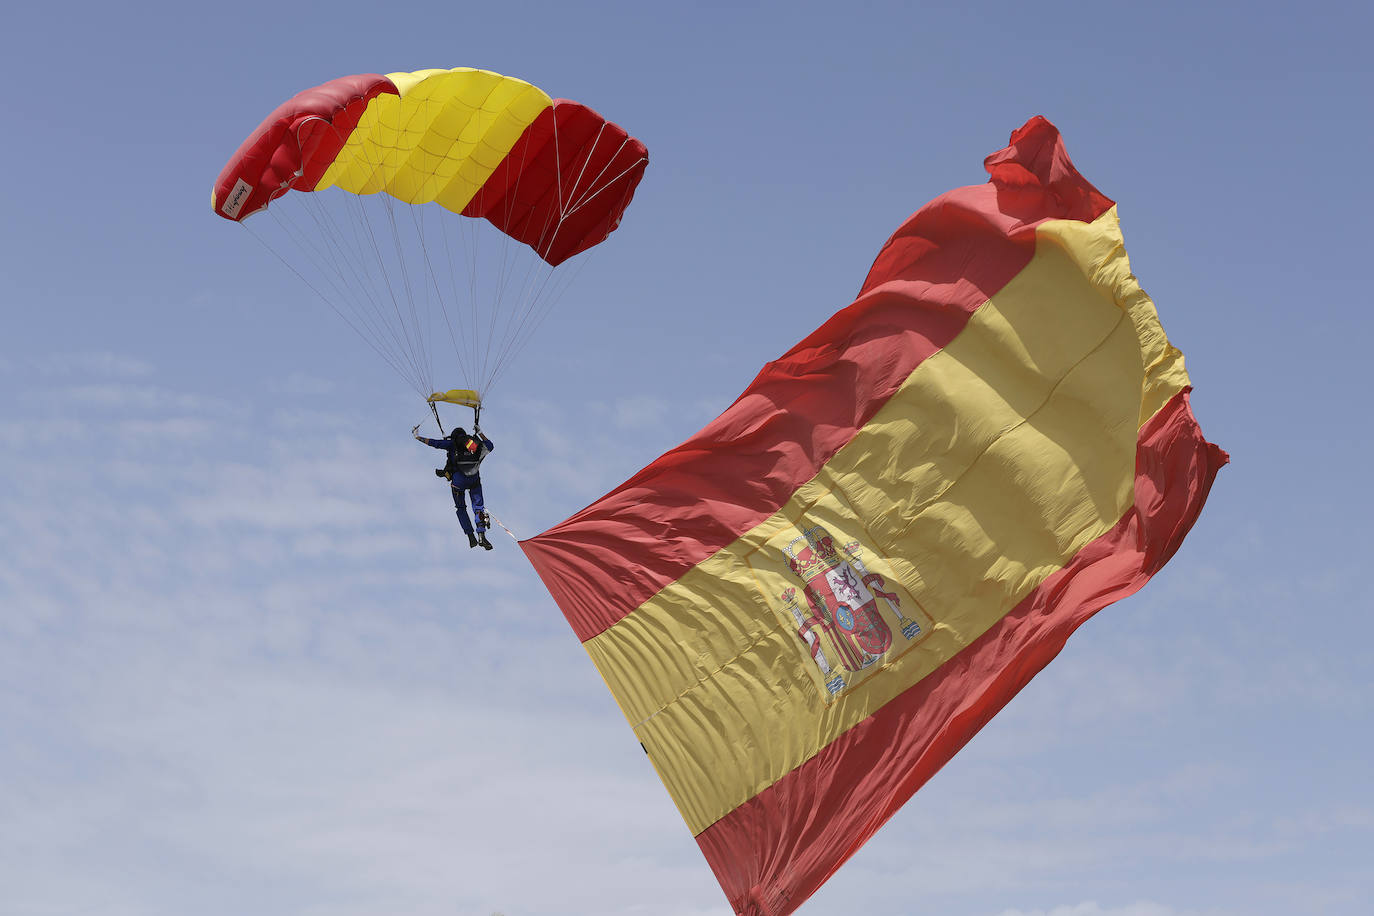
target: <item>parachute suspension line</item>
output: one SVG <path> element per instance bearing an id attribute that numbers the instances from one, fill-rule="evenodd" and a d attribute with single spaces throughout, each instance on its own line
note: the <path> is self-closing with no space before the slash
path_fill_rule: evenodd
<path id="1" fill-rule="evenodd" d="M 554 225 L 555 213 L 550 213 L 534 238 L 534 254 L 538 256 L 537 260 L 529 254 L 531 249 L 523 245 L 514 250 L 525 257 L 526 267 L 514 305 L 508 308 L 502 306 L 502 316 L 506 319 L 499 335 L 495 329 L 496 313 L 492 314 L 492 329 L 487 338 L 487 346 L 483 366 L 483 377 L 491 384 L 501 372 L 511 354 L 522 347 L 526 336 L 523 331 L 527 324 L 529 315 L 539 304 L 549 285 L 548 281 L 553 269 L 542 257 L 549 249 L 541 244 L 548 235 L 550 225 Z M 514 191 L 504 199 L 504 220 L 508 225 L 511 221 L 512 200 L 519 199 L 519 190 L 529 153 L 529 141 L 527 137 L 521 151 L 521 167 L 517 173 Z M 552 127 L 555 152 L 554 172 L 561 209 L 562 189 L 562 173 L 557 120 L 555 116 Z M 509 284 L 509 274 L 503 283 Z"/>
<path id="2" fill-rule="evenodd" d="M 481 256 L 482 238 L 481 226 L 474 222 L 464 224 L 464 236 L 467 246 L 469 287 L 470 291 L 468 300 L 468 318 L 471 329 L 469 338 L 475 382 L 480 380 L 481 343 L 482 339 L 479 317 L 479 305 L 482 283 L 492 281 L 478 274 L 484 262 L 490 264 L 490 258 Z"/>
<path id="3" fill-rule="evenodd" d="M 493 361 L 493 350 L 497 355 L 497 360 L 506 347 L 505 341 L 511 336 L 511 328 L 517 317 L 528 305 L 532 274 L 543 261 L 532 258 L 530 249 L 504 235 L 505 240 L 501 247 L 501 255 L 492 306 L 488 314 L 487 330 L 479 377 L 485 387 L 489 387 L 496 371 L 496 365 Z M 519 199 L 519 193 L 529 155 L 529 138 L 525 137 L 520 152 L 520 164 L 512 191 L 502 197 L 503 222 L 508 225 L 512 222 L 513 201 Z M 523 258 L 525 265 L 525 275 L 516 291 L 513 278 Z M 508 304 L 508 293 L 514 292 L 514 304 Z M 503 326 L 498 334 L 498 322 Z M 479 203 L 484 213 L 486 208 Z"/>
<path id="4" fill-rule="evenodd" d="M 546 250 L 551 249 L 558 232 L 567 218 L 604 192 L 646 159 L 642 157 L 629 165 L 616 175 L 605 181 L 601 180 L 613 162 L 629 141 L 628 134 L 598 173 L 588 184 L 586 189 L 579 198 L 577 190 L 605 131 L 603 123 L 584 160 L 570 195 L 570 203 L 566 206 L 560 206 L 560 217 L 553 236 L 548 241 Z"/>
<path id="5" fill-rule="evenodd" d="M 562 160 L 556 108 L 553 119 L 552 132 L 554 147 L 555 175 L 557 192 L 558 210 L 561 215 L 564 208 L 564 201 L 562 183 L 562 171 L 561 167 Z M 547 252 L 547 247 L 544 252 L 541 252 L 541 256 Z"/>
<path id="6" fill-rule="evenodd" d="M 427 349 L 424 344 L 425 336 L 421 327 L 416 307 L 416 290 L 410 275 L 410 268 L 396 214 L 396 207 L 402 205 L 389 195 L 383 193 L 382 197 L 404 291 L 401 301 L 396 304 L 401 327 L 412 347 L 417 371 L 426 382 L 432 381 L 432 372 L 428 368 Z M 409 322 L 399 314 L 402 302 L 410 316 Z"/>
<path id="7" fill-rule="evenodd" d="M 505 317 L 508 328 L 510 312 L 506 304 L 506 294 L 510 287 L 510 278 L 522 253 L 508 244 L 502 245 L 501 276 L 497 288 L 497 296 L 489 315 L 488 330 L 485 339 L 485 346 L 482 358 L 482 377 L 489 387 L 492 371 L 492 352 L 498 338 L 496 330 L 498 316 Z M 503 224 L 510 225 L 513 212 L 513 201 L 519 198 L 521 186 L 528 161 L 530 142 L 527 134 L 523 139 L 520 152 L 520 167 L 516 172 L 515 183 L 511 193 L 503 196 Z M 516 305 L 509 308 L 516 309 L 523 302 L 525 294 L 523 290 L 516 296 Z"/>
<path id="8" fill-rule="evenodd" d="M 393 328 L 386 322 L 379 306 L 375 283 L 359 245 L 348 246 L 349 234 L 342 229 L 325 199 L 309 194 L 295 196 L 302 210 L 311 217 L 317 228 L 316 237 L 330 244 L 334 275 L 338 278 L 339 302 L 350 306 L 354 312 L 352 326 L 363 325 L 371 334 L 363 334 L 375 348 L 388 350 L 393 366 L 413 362 L 407 358 L 404 347 L 398 345 Z M 287 208 L 280 206 L 274 211 L 280 224 L 289 219 Z M 411 373 L 399 372 L 413 387 L 420 387 L 412 366 Z M 348 198 L 336 198 L 344 208 L 348 206 Z M 322 265 L 317 264 L 322 274 L 329 275 Z M 360 274 L 359 265 L 365 265 Z"/>
<path id="9" fill-rule="evenodd" d="M 448 324 L 448 305 L 443 292 L 440 288 L 438 274 L 431 259 L 428 235 L 428 230 L 425 225 L 425 211 L 421 207 L 411 206 L 411 214 L 424 262 L 426 276 L 429 281 L 428 286 L 433 289 L 439 309 Z M 430 375 L 429 380 L 433 382 L 433 353 L 427 348 L 426 353 Z M 427 309 L 425 313 L 428 332 L 434 309 Z M 425 296 L 428 300 L 429 292 L 427 288 Z M 460 370 L 463 368 L 459 358 Z"/>
<path id="10" fill-rule="evenodd" d="M 485 386 L 482 349 L 484 338 L 482 312 L 495 310 L 499 304 L 498 293 L 501 287 L 501 271 L 491 255 L 483 255 L 484 241 L 482 219 L 466 219 L 459 220 L 460 236 L 464 249 L 467 284 L 467 294 L 463 299 L 465 306 L 461 311 L 459 326 L 466 328 L 465 338 L 470 388 L 481 391 Z M 478 211 L 485 209 L 485 187 L 479 189 Z"/>
<path id="11" fill-rule="evenodd" d="M 255 232 L 246 219 L 239 221 L 253 238 L 290 270 L 354 331 L 384 362 L 404 380 L 409 384 L 410 380 L 388 353 L 384 352 L 365 334 L 326 296 L 298 269 L 284 258 L 281 253 L 266 241 L 259 233 Z"/>
<path id="12" fill-rule="evenodd" d="M 499 233 L 483 219 L 457 219 L 454 231 L 439 212 L 440 231 L 434 234 L 423 213 L 416 214 L 412 208 L 413 218 L 421 223 L 416 235 L 420 240 L 431 292 L 436 298 L 450 342 L 467 386 L 480 391 L 487 389 L 509 350 L 519 348 L 521 317 L 528 308 L 530 298 L 540 296 L 537 270 L 549 267 L 527 246 Z M 523 168 L 516 171 L 514 190 L 500 199 L 506 225 L 512 221 L 513 199 L 517 199 Z M 478 212 L 485 212 L 485 188 L 481 188 L 475 201 Z M 498 249 L 485 257 L 481 248 L 494 243 Z M 440 257 L 432 248 L 441 242 L 444 254 Z M 483 239 L 482 233 L 497 233 L 494 241 Z M 523 158 L 528 156 L 528 142 L 519 150 Z M 458 279 L 465 266 L 467 284 Z M 524 271 L 524 279 L 517 283 L 520 270 Z M 465 285 L 468 295 L 458 292 Z M 447 270 L 446 281 L 439 276 Z"/>
<path id="13" fill-rule="evenodd" d="M 520 339 L 512 344 L 510 351 L 512 355 L 520 350 L 536 333 L 551 313 L 554 307 L 590 260 L 595 249 L 580 253 L 579 262 L 574 273 L 560 275 L 558 284 L 554 287 L 554 291 L 546 296 L 542 291 L 536 297 L 544 297 L 538 312 L 534 311 L 533 303 Z M 588 193 L 568 211 L 558 225 L 559 230 L 566 218 L 610 187 L 623 176 L 628 174 L 641 162 L 646 161 L 641 158 L 594 190 L 588 189 Z M 550 239 L 550 247 L 556 238 L 557 228 L 554 237 Z M 552 271 L 547 279 L 552 279 Z M 622 141 L 621 150 L 625 146 Z"/>
<path id="14" fill-rule="evenodd" d="M 484 358 L 484 377 L 491 379 L 496 372 L 502 355 L 509 347 L 509 343 L 518 330 L 522 315 L 534 305 L 541 288 L 539 277 L 552 269 L 532 247 L 511 240 L 506 245 L 502 265 L 504 273 L 499 311 L 493 311 L 490 331 L 487 337 Z M 511 197 L 518 197 L 523 172 L 522 168 Z"/>
<path id="15" fill-rule="evenodd" d="M 522 290 L 515 305 L 505 313 L 506 320 L 500 334 L 492 334 L 488 345 L 487 376 L 494 382 L 513 352 L 518 351 L 527 339 L 525 332 L 530 315 L 543 301 L 544 293 L 549 287 L 549 279 L 554 269 L 541 261 L 537 263 L 530 263 L 521 282 Z"/>
<path id="16" fill-rule="evenodd" d="M 519 290 L 509 308 L 504 309 L 501 316 L 505 319 L 499 335 L 494 329 L 488 340 L 487 360 L 484 367 L 488 375 L 495 375 L 506 356 L 522 337 L 522 332 L 531 311 L 539 305 L 554 269 L 527 249 L 525 272 L 519 283 Z"/>
<path id="17" fill-rule="evenodd" d="M 421 389 L 427 386 L 420 347 L 416 340 L 416 329 L 405 319 L 393 274 L 400 273 L 406 290 L 405 297 L 408 306 L 414 305 L 408 289 L 409 283 L 405 267 L 405 256 L 399 241 L 389 197 L 383 192 L 375 196 L 374 211 L 379 208 L 384 211 L 386 224 L 392 236 L 392 250 L 396 258 L 396 264 L 388 268 L 387 256 L 383 251 L 383 244 L 378 237 L 384 217 L 367 210 L 369 199 L 357 197 L 357 205 L 362 217 L 359 221 L 366 230 L 382 280 L 385 297 L 379 300 L 378 311 L 390 330 L 397 347 L 403 351 Z M 390 303 L 389 316 L 383 303 Z"/>
<path id="18" fill-rule="evenodd" d="M 459 218 L 457 224 L 458 246 L 449 239 L 447 222 L 443 222 L 450 270 L 450 281 L 456 303 L 462 303 L 450 328 L 455 329 L 454 340 L 455 352 L 462 351 L 460 362 L 466 366 L 467 380 L 476 391 L 481 389 L 480 355 L 479 292 L 482 279 L 480 268 L 485 259 L 480 256 L 481 243 L 479 219 Z M 459 292 L 458 269 L 454 267 L 454 250 L 461 246 L 462 262 L 461 272 L 465 275 L 467 292 L 465 296 Z M 479 208 L 482 204 L 485 188 L 479 190 Z"/>
<path id="19" fill-rule="evenodd" d="M 569 210 L 567 215 L 571 215 L 579 209 L 589 203 L 614 184 L 618 180 L 631 172 L 639 164 L 647 161 L 646 158 L 641 157 L 625 169 L 588 195 Z"/>
<path id="20" fill-rule="evenodd" d="M 410 367 L 413 374 L 412 385 L 423 396 L 430 392 L 431 371 L 427 371 L 426 351 L 416 315 L 407 262 L 395 217 L 391 196 L 380 190 L 386 184 L 383 176 L 380 181 L 379 192 L 343 195 L 356 217 L 349 221 L 353 231 L 359 263 L 375 265 L 383 295 L 377 292 L 378 285 L 371 270 L 367 271 L 373 293 L 370 300 L 375 318 L 396 351 Z M 396 297 L 397 290 L 377 236 L 382 220 L 374 211 L 383 208 L 391 232 L 396 265 L 405 288 L 407 306 L 412 319 L 407 323 Z M 372 147 L 364 144 L 357 148 L 369 170 L 369 177 L 363 187 L 371 187 L 377 180 L 383 164 L 371 158 Z M 363 256 L 366 249 L 371 249 L 372 258 Z M 387 299 L 390 303 L 390 318 L 384 303 Z M 369 198 L 377 199 L 370 209 L 367 202 Z"/>
<path id="21" fill-rule="evenodd" d="M 442 295 L 440 299 L 445 324 L 451 344 L 459 365 L 460 373 L 466 378 L 470 379 L 472 363 L 464 358 L 470 354 L 465 352 L 466 348 L 459 343 L 459 332 L 455 331 L 454 322 L 445 299 Z M 459 303 L 463 301 L 458 292 L 457 272 L 454 266 L 453 245 L 449 237 L 448 221 L 440 217 L 439 222 L 445 257 L 448 267 L 448 285 L 452 293 L 452 299 L 455 309 L 459 309 Z M 472 280 L 469 276 L 469 286 L 472 287 Z M 460 226 L 466 221 L 460 219 Z M 435 279 L 436 285 L 438 281 L 436 274 Z"/>
<path id="22" fill-rule="evenodd" d="M 591 253 L 584 251 L 575 272 L 558 274 L 556 283 L 552 267 L 537 279 L 531 270 L 526 276 L 524 293 L 519 297 L 519 306 L 511 315 L 502 335 L 492 333 L 488 338 L 488 353 L 494 345 L 498 349 L 493 363 L 485 362 L 483 376 L 489 386 L 495 383 L 519 351 L 533 338 L 563 294 L 585 267 Z M 607 174 L 613 162 L 629 141 L 627 136 L 597 173 L 588 180 L 589 168 L 605 135 L 606 128 L 603 124 L 582 158 L 576 179 L 568 189 L 562 183 L 563 168 L 556 167 L 559 206 L 556 217 L 553 213 L 538 233 L 538 251 L 545 253 L 551 250 L 566 219 L 600 195 L 643 162 L 642 157 L 607 179 Z M 556 155 L 561 157 L 556 120 L 553 131 Z"/>
<path id="23" fill-rule="evenodd" d="M 393 274 L 399 275 L 404 299 L 408 306 L 413 302 L 409 289 L 408 276 L 405 269 L 404 253 L 400 245 L 393 213 L 386 195 L 384 191 L 377 195 L 376 205 L 384 214 L 368 213 L 362 197 L 358 197 L 358 206 L 374 252 L 377 264 L 384 280 L 383 284 L 390 306 L 391 317 L 386 319 L 394 334 L 398 347 L 403 349 L 419 383 L 423 388 L 425 375 L 413 328 L 407 324 Z M 393 266 L 389 268 L 383 240 L 378 240 L 384 224 L 391 237 L 391 252 L 395 259 Z"/>
<path id="24" fill-rule="evenodd" d="M 557 169 L 560 181 L 559 188 L 559 195 L 558 218 L 551 236 L 545 237 L 547 225 L 541 235 L 541 246 L 545 253 L 550 251 L 567 217 L 576 208 L 569 206 L 571 198 L 576 194 L 577 188 L 595 152 L 605 128 L 604 123 L 599 129 L 596 137 L 588 148 L 586 155 L 583 159 L 577 176 L 568 195 L 568 200 L 564 199 L 561 182 L 562 168 Z M 556 138 L 556 121 L 555 123 L 555 140 Z M 561 157 L 557 160 L 561 164 Z"/>
<path id="25" fill-rule="evenodd" d="M 368 300 L 375 320 L 396 352 L 403 354 L 406 361 L 412 368 L 415 387 L 425 394 L 426 383 L 404 323 L 398 318 L 392 321 L 385 302 L 392 302 L 391 314 L 397 314 L 395 304 L 395 292 L 383 253 L 376 240 L 376 215 L 369 210 L 369 201 L 365 198 L 349 196 L 344 199 L 349 203 L 356 216 L 347 222 L 351 228 L 358 262 L 367 266 L 366 276 L 371 294 Z M 372 211 L 385 204 L 380 200 L 370 206 Z"/>
<path id="26" fill-rule="evenodd" d="M 346 297 L 345 291 L 335 279 L 337 272 L 332 273 L 325 268 L 326 263 L 335 260 L 330 256 L 332 252 L 323 251 L 305 231 L 299 228 L 286 212 L 279 208 L 268 211 L 271 215 L 282 235 L 286 236 L 307 256 L 321 276 L 341 299 Z M 270 250 L 273 246 L 254 231 L 253 234 Z M 329 299 L 321 294 L 322 298 Z"/>
<path id="27" fill-rule="evenodd" d="M 551 268 L 544 280 L 554 291 L 546 295 L 541 292 L 542 301 L 537 311 L 533 309 L 529 310 L 520 332 L 520 336 L 512 341 L 503 353 L 493 371 L 490 384 L 494 386 L 497 380 L 518 353 L 533 337 L 550 314 L 563 294 L 589 262 L 592 252 L 585 252 L 579 256 L 577 265 L 571 273 L 565 271 L 555 283 L 549 284 L 553 272 Z"/>
<path id="28" fill-rule="evenodd" d="M 480 376 L 485 377 L 489 365 L 492 342 L 496 335 L 498 316 L 504 314 L 506 307 L 506 294 L 510 284 L 510 278 L 513 268 L 513 254 L 510 245 L 498 243 L 500 258 L 496 265 L 492 302 L 486 316 L 486 327 L 481 339 L 485 341 L 480 364 Z"/>
<path id="29" fill-rule="evenodd" d="M 530 269 L 526 274 L 524 291 L 521 298 L 521 307 L 511 316 L 502 339 L 491 373 L 493 383 L 504 370 L 516 353 L 522 349 L 532 336 L 534 331 L 557 302 L 558 295 L 568 284 L 554 284 L 555 269 L 540 257 L 529 261 Z M 556 233 L 558 224 L 552 212 L 539 232 L 539 239 L 550 238 L 550 227 Z M 539 320 L 531 321 L 534 315 L 542 315 Z M 566 273 L 559 275 L 563 279 L 568 279 Z M 550 289 L 555 290 L 555 294 L 549 294 Z M 578 273 L 583 265 L 579 264 Z"/>
<path id="30" fill-rule="evenodd" d="M 345 259 L 359 266 L 361 273 L 354 271 L 360 282 L 362 297 L 368 308 L 368 326 L 376 329 L 377 338 L 396 355 L 396 359 L 408 367 L 410 384 L 424 395 L 423 371 L 398 309 L 386 257 L 376 239 L 376 216 L 368 211 L 366 199 L 348 194 L 336 194 L 330 200 L 320 195 L 312 195 L 307 198 L 322 222 L 328 222 L 333 229 L 327 236 L 346 242 L 352 236 L 352 258 Z M 331 201 L 339 201 L 339 207 L 354 212 L 354 217 L 346 221 L 352 232 L 343 231 L 331 207 Z M 389 317 L 387 303 L 391 304 L 390 312 L 395 318 Z"/>
<path id="31" fill-rule="evenodd" d="M 547 294 L 551 286 L 550 281 L 556 270 L 531 249 L 521 246 L 526 266 L 514 304 L 503 312 L 504 324 L 499 334 L 493 332 L 488 341 L 488 377 L 494 382 L 513 354 L 521 349 L 528 340 L 527 330 L 530 316 L 542 307 L 551 305 Z M 540 229 L 540 236 L 547 235 L 547 224 Z"/>
<path id="32" fill-rule="evenodd" d="M 456 232 L 451 233 L 449 223 L 443 217 L 446 212 L 441 207 L 437 213 L 447 269 L 447 287 L 449 295 L 441 298 L 444 320 L 461 379 L 465 387 L 481 389 L 477 349 L 480 338 L 476 317 L 481 264 L 480 241 L 471 224 L 477 221 L 459 215 L 455 217 Z M 435 279 L 437 285 L 439 275 L 436 270 Z"/>
<path id="33" fill-rule="evenodd" d="M 389 352 L 393 366 L 403 363 L 410 364 L 412 374 L 400 373 L 417 390 L 424 387 L 393 326 L 385 320 L 372 271 L 366 268 L 371 259 L 366 258 L 358 234 L 358 220 L 350 220 L 351 233 L 344 230 L 323 197 L 307 194 L 299 196 L 300 206 L 314 221 L 318 231 L 315 236 L 330 243 L 335 275 L 343 287 L 339 293 L 340 301 L 352 307 L 356 321 L 368 329 L 374 348 L 383 348 Z M 279 207 L 278 220 L 288 218 L 287 213 Z M 347 207 L 349 198 L 344 197 L 341 202 Z M 350 234 L 353 244 L 349 247 Z M 359 265 L 365 269 L 360 273 Z M 322 268 L 321 273 L 328 275 Z"/>
<path id="34" fill-rule="evenodd" d="M 374 332 L 370 337 L 359 325 L 368 326 L 366 316 L 347 292 L 344 271 L 337 266 L 341 261 L 348 264 L 348 259 L 339 257 L 337 240 L 326 231 L 316 216 L 316 224 L 323 231 L 313 236 L 334 242 L 334 248 L 328 255 L 311 241 L 312 235 L 299 228 L 286 209 L 279 207 L 271 211 L 274 220 L 284 235 L 291 239 L 298 249 L 312 259 L 320 276 L 335 290 L 336 298 L 332 299 L 324 294 L 315 284 L 304 278 L 298 270 L 258 234 L 254 234 L 264 246 L 271 250 L 313 289 L 319 297 L 357 333 L 407 382 L 414 383 L 401 367 L 402 361 L 394 351 L 387 352 L 384 338 Z M 339 304 L 351 305 L 354 313 L 352 319 L 339 308 Z M 327 265 L 331 262 L 335 265 L 332 272 Z"/>
<path id="35" fill-rule="evenodd" d="M 541 228 L 540 247 L 546 252 L 551 249 L 566 219 L 635 168 L 643 159 L 638 160 L 608 180 L 603 180 L 612 162 L 628 142 L 628 137 L 621 141 L 617 149 L 582 191 L 578 190 L 587 174 L 588 168 L 605 133 L 604 123 L 582 160 L 577 177 L 568 193 L 565 201 L 561 182 L 562 168 L 556 169 L 559 179 L 559 214 L 556 222 L 552 223 L 553 233 L 549 233 L 550 223 Z M 571 276 L 563 275 L 559 284 L 550 284 L 552 269 L 544 276 L 538 290 L 527 297 L 522 311 L 512 333 L 507 336 L 491 377 L 493 383 L 507 365 L 507 361 L 529 341 L 552 312 L 553 307 L 578 273 L 585 267 L 589 254 L 584 252 L 576 272 Z M 557 149 L 557 125 L 555 120 L 554 130 L 555 144 Z M 555 291 L 551 294 L 546 291 L 551 288 Z"/>
<path id="36" fill-rule="evenodd" d="M 581 204 L 574 203 L 577 195 L 577 189 L 580 185 L 588 167 L 606 129 L 605 122 L 599 128 L 596 136 L 588 150 L 587 154 L 582 163 L 569 195 L 569 201 L 567 206 L 560 208 L 560 227 L 563 220 Z M 598 179 L 610 165 L 610 159 L 603 167 L 597 177 Z M 594 178 L 588 190 L 596 184 Z"/>
<path id="37" fill-rule="evenodd" d="M 366 326 L 373 336 L 369 342 L 376 349 L 383 348 L 389 350 L 393 369 L 400 362 L 414 363 L 413 359 L 405 358 L 406 348 L 402 346 L 394 328 L 383 319 L 375 282 L 370 269 L 360 273 L 358 266 L 370 263 L 363 256 L 357 219 L 348 221 L 348 231 L 340 225 L 324 194 L 319 197 L 312 193 L 291 196 L 300 200 L 301 209 L 313 218 L 318 231 L 314 236 L 330 243 L 329 262 L 333 265 L 332 276 L 323 267 L 322 259 L 317 261 L 317 269 L 328 278 L 339 294 L 340 302 L 350 305 L 357 323 Z M 419 378 L 407 378 L 413 387 L 423 387 Z M 298 244 L 309 237 L 300 231 L 297 238 Z M 279 225 L 283 214 L 278 211 Z M 336 276 L 339 283 L 331 282 Z M 354 199 L 350 194 L 345 200 Z M 340 206 L 347 209 L 346 203 Z"/>

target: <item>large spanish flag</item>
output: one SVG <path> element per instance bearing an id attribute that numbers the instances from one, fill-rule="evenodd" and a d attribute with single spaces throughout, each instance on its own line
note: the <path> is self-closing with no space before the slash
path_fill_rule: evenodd
<path id="1" fill-rule="evenodd" d="M 1135 591 L 1172 556 L 1196 518 L 1226 454 L 1203 438 L 1189 406 L 1189 376 L 1126 259 L 1114 204 L 1076 172 L 1052 123 L 1035 117 L 985 162 L 991 182 L 948 192 L 914 214 L 883 247 L 856 300 L 763 371 L 718 419 L 589 507 L 521 545 L 605 678 L 738 914 L 781 916 L 796 909 L 1054 656 L 1077 627 L 1100 608 Z"/>

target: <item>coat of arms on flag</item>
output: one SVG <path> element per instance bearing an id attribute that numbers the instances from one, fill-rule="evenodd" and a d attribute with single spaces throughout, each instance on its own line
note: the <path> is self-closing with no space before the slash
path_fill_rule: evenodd
<path id="1" fill-rule="evenodd" d="M 930 631 L 930 620 L 914 597 L 900 586 L 891 572 L 884 572 L 881 560 L 871 557 L 859 540 L 850 538 L 839 543 L 827 526 L 818 524 L 785 530 L 747 558 L 760 582 L 775 585 L 767 594 L 770 605 L 784 625 L 795 631 L 800 658 L 825 697 L 837 697 L 903 654 Z M 777 589 L 782 570 L 786 570 L 786 586 Z"/>

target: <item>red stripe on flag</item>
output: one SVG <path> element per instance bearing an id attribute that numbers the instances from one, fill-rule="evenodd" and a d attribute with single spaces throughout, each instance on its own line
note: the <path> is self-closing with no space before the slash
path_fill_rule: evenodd
<path id="1" fill-rule="evenodd" d="M 701 833 L 697 841 L 737 913 L 752 916 L 783 916 L 794 911 L 1024 686 L 1057 655 L 1076 628 L 1103 607 L 1136 591 L 1173 555 L 1200 512 L 1217 472 L 1229 460 L 1225 452 L 1203 439 L 1184 391 L 1179 393 L 1141 429 L 1136 462 L 1135 505 L 1112 530 L 1090 544 L 965 650 L 820 751 L 817 755 Z"/>
<path id="2" fill-rule="evenodd" d="M 920 209 L 884 245 L 855 302 L 761 372 L 734 404 L 696 435 L 578 514 L 521 545 L 580 639 L 585 641 L 608 629 L 658 591 L 774 513 L 872 418 L 918 365 L 961 332 L 971 314 L 1024 268 L 1035 252 L 1035 226 L 1050 219 L 1094 220 L 1113 205 L 1075 170 L 1053 125 L 1038 117 L 1012 135 L 1012 145 L 985 160 L 991 182 L 948 192 Z"/>

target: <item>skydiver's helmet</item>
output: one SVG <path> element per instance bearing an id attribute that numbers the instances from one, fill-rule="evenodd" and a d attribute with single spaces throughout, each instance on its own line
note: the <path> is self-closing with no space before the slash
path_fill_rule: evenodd
<path id="1" fill-rule="evenodd" d="M 469 437 L 462 427 L 456 427 L 451 430 L 449 436 L 450 440 L 457 446 L 461 447 L 462 443 Z"/>

